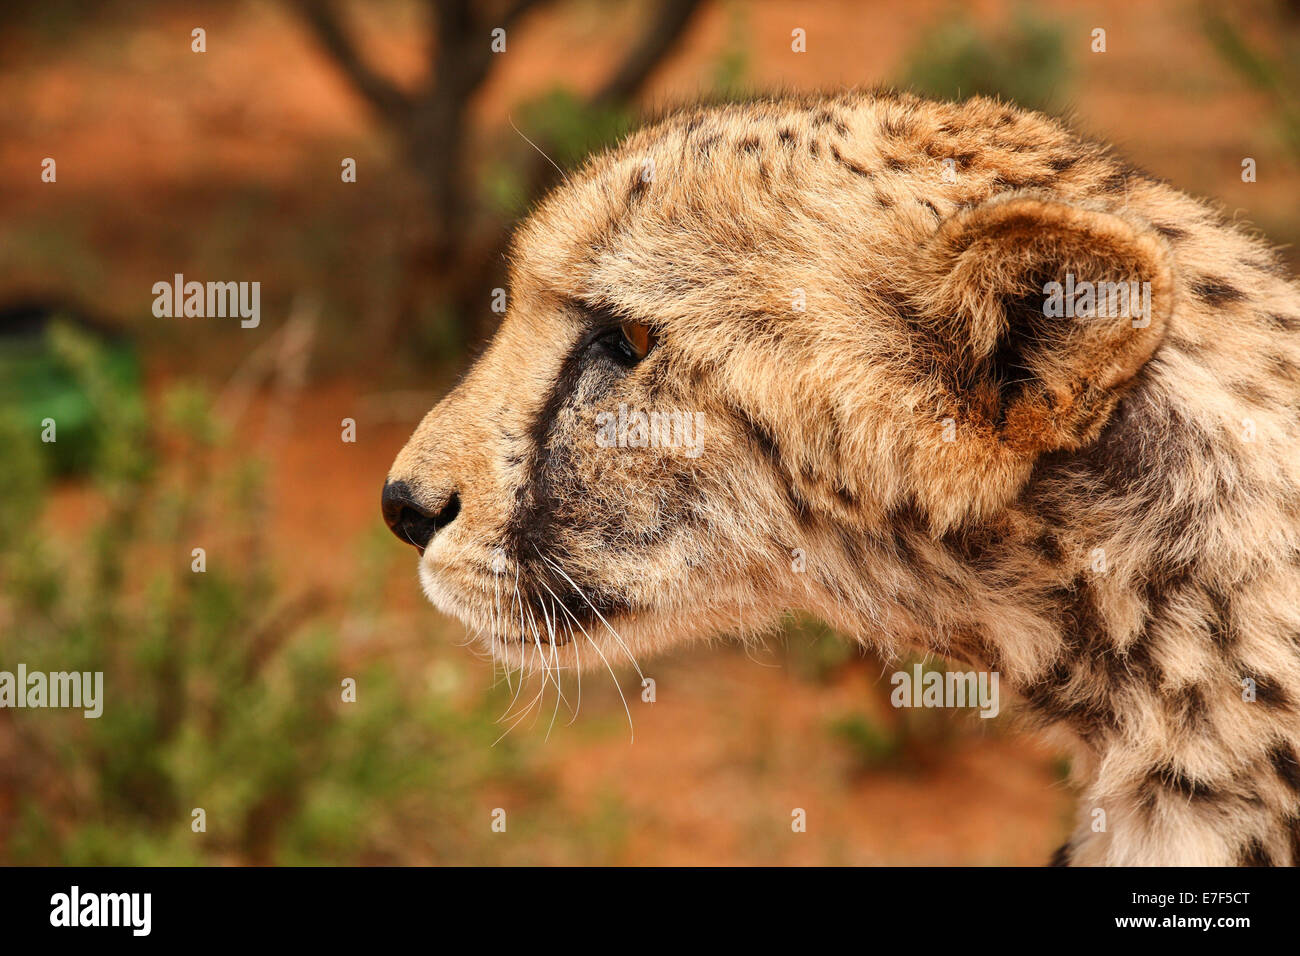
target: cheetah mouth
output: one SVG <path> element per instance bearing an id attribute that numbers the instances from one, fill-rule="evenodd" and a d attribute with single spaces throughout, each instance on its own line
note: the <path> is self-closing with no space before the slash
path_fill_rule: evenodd
<path id="1" fill-rule="evenodd" d="M 634 613 L 630 605 L 602 588 L 580 584 L 554 560 L 540 553 L 532 562 L 504 561 L 498 556 L 490 561 L 464 555 L 452 560 L 422 557 L 419 564 L 420 581 L 425 595 L 436 608 L 460 620 L 478 640 L 497 655 L 502 649 L 532 646 L 556 648 L 593 644 L 606 637 L 616 645 L 620 640 L 615 622 L 626 622 Z"/>

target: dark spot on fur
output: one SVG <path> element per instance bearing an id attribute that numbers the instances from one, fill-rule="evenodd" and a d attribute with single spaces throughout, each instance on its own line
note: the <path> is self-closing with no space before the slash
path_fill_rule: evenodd
<path id="1" fill-rule="evenodd" d="M 1085 737 L 1101 737 L 1118 726 L 1118 718 L 1105 697 L 1087 688 L 1083 688 L 1074 683 L 1074 674 L 1067 662 L 1061 659 L 1036 683 L 1023 686 L 1020 690 L 1030 710 L 1047 724 L 1061 723 L 1071 727 Z"/>
<path id="2" fill-rule="evenodd" d="M 951 529 L 945 532 L 939 540 L 941 545 L 956 559 L 978 571 L 987 571 L 993 569 L 999 549 L 1005 542 L 1005 534 L 992 526 L 980 526 L 978 527 Z"/>
<path id="3" fill-rule="evenodd" d="M 1042 177 L 1013 177 L 998 175 L 992 180 L 991 185 L 995 190 L 1001 191 L 1031 188 L 1041 188 L 1050 184 L 1050 178 Z"/>
<path id="4" fill-rule="evenodd" d="M 830 149 L 833 159 L 847 170 L 856 175 L 868 179 L 872 178 L 872 174 L 858 163 L 848 159 L 842 155 L 837 146 L 833 144 Z"/>
<path id="5" fill-rule="evenodd" d="M 838 135 L 842 136 L 846 135 L 848 131 L 848 127 L 840 117 L 833 114 L 828 110 L 824 110 L 817 111 L 812 120 L 812 127 L 819 128 L 829 125 L 833 128 Z"/>
<path id="6" fill-rule="evenodd" d="M 1048 865 L 1051 867 L 1069 867 L 1071 864 L 1071 846 L 1068 841 L 1063 844 L 1054 852 Z"/>
<path id="7" fill-rule="evenodd" d="M 1219 649 L 1225 651 L 1231 648 L 1237 643 L 1239 635 L 1235 625 L 1230 598 L 1215 588 L 1205 588 L 1206 596 L 1210 604 L 1212 613 L 1209 622 L 1211 639 Z"/>
<path id="8" fill-rule="evenodd" d="M 794 132 L 788 128 L 783 128 L 778 133 L 778 141 L 784 146 L 788 148 L 794 148 L 797 144 L 797 138 Z"/>
<path id="9" fill-rule="evenodd" d="M 1200 686 L 1193 685 L 1185 688 L 1181 688 L 1169 698 L 1169 710 L 1176 723 L 1192 730 L 1201 735 L 1205 735 L 1214 732 L 1204 691 Z"/>
<path id="10" fill-rule="evenodd" d="M 882 303 L 889 308 L 910 328 L 917 328 L 920 322 L 920 312 L 910 298 L 898 292 L 889 291 L 881 294 Z M 1300 561 L 1300 555 L 1297 555 L 1297 560 Z"/>
<path id="11" fill-rule="evenodd" d="M 1272 857 L 1261 841 L 1257 838 L 1252 838 L 1248 844 L 1241 850 L 1239 857 L 1239 865 L 1247 867 L 1269 867 L 1273 865 Z"/>
<path id="12" fill-rule="evenodd" d="M 1269 751 L 1269 760 L 1278 776 L 1293 792 L 1300 794 L 1300 763 L 1292 746 L 1286 743 L 1279 743 Z"/>
<path id="13" fill-rule="evenodd" d="M 1272 313 L 1265 316 L 1267 322 L 1275 328 L 1287 332 L 1295 332 L 1300 331 L 1300 317 L 1290 316 L 1283 315 L 1279 313 Z"/>
<path id="14" fill-rule="evenodd" d="M 1059 564 L 1062 560 L 1064 555 L 1057 539 L 1051 532 L 1044 531 L 1033 540 L 1031 547 L 1042 559 L 1052 564 Z"/>
<path id="15" fill-rule="evenodd" d="M 882 121 L 880 128 L 883 135 L 890 138 L 901 138 L 909 136 L 914 132 L 915 127 L 910 121 L 904 118 L 889 117 Z"/>
<path id="16" fill-rule="evenodd" d="M 1188 355 L 1194 356 L 1202 354 L 1205 350 L 1204 343 L 1193 341 L 1177 333 L 1172 333 L 1167 336 L 1166 341 L 1168 345 Z"/>
<path id="17" fill-rule="evenodd" d="M 904 563 L 910 565 L 919 565 L 918 553 L 912 539 L 911 523 L 906 516 L 896 513 L 890 516 L 888 523 L 895 552 Z"/>
<path id="18" fill-rule="evenodd" d="M 1061 629 L 1067 652 L 1077 654 L 1093 643 L 1105 630 L 1096 606 L 1092 587 L 1085 578 L 1078 577 L 1067 587 L 1052 592 L 1052 597 L 1061 609 Z"/>
<path id="19" fill-rule="evenodd" d="M 632 181 L 627 198 L 627 204 L 630 205 L 643 197 L 649 187 L 649 183 L 645 177 L 638 173 L 633 176 Z"/>
<path id="20" fill-rule="evenodd" d="M 1059 722 L 1067 724 L 1084 736 L 1098 736 L 1119 727 L 1119 718 L 1114 708 L 1117 689 L 1130 679 L 1128 663 L 1117 658 L 1112 649 L 1103 644 L 1104 632 L 1091 587 L 1084 579 L 1079 578 L 1070 587 L 1052 591 L 1051 600 L 1057 605 L 1063 646 L 1057 659 L 1045 678 L 1021 690 L 1031 710 L 1051 723 Z"/>
<path id="21" fill-rule="evenodd" d="M 1277 353 L 1270 353 L 1266 360 L 1273 374 L 1284 379 L 1289 383 L 1293 384 L 1300 381 L 1300 366 L 1284 355 Z"/>
<path id="22" fill-rule="evenodd" d="M 1178 226 L 1165 223 L 1155 223 L 1154 226 L 1156 232 L 1163 237 L 1171 241 L 1176 241 L 1185 238 L 1188 234 L 1186 230 Z"/>
<path id="23" fill-rule="evenodd" d="M 791 507 L 797 519 L 802 523 L 806 523 L 812 519 L 813 513 L 811 507 L 794 486 L 790 473 L 785 464 L 780 446 L 773 432 L 765 425 L 754 418 L 741 408 L 732 405 L 730 411 L 735 420 L 739 423 L 747 439 L 769 462 L 786 492 Z"/>
<path id="24" fill-rule="evenodd" d="M 1255 700 L 1266 706 L 1281 710 L 1291 706 L 1291 697 L 1277 680 L 1258 675 L 1255 679 Z"/>
<path id="25" fill-rule="evenodd" d="M 756 153 L 760 148 L 760 142 L 756 136 L 750 136 L 740 141 L 737 145 L 738 151 L 752 153 Z"/>
<path id="26" fill-rule="evenodd" d="M 711 134 L 699 140 L 696 144 L 696 150 L 699 155 L 706 156 L 710 153 L 714 146 L 720 142 L 721 138 L 719 134 Z"/>
<path id="27" fill-rule="evenodd" d="M 1192 282 L 1191 291 L 1197 298 L 1211 306 L 1221 306 L 1229 303 L 1243 300 L 1246 296 L 1243 292 L 1223 279 L 1218 277 L 1200 276 Z"/>
<path id="28" fill-rule="evenodd" d="M 1260 384 L 1251 380 L 1237 379 L 1228 383 L 1228 389 L 1236 396 L 1256 406 L 1264 406 L 1269 404 L 1269 397 Z"/>
<path id="29" fill-rule="evenodd" d="M 1063 172 L 1075 166 L 1080 161 L 1080 157 L 1076 156 L 1064 155 L 1049 159 L 1048 164 L 1050 168 L 1057 172 Z"/>
<path id="30" fill-rule="evenodd" d="M 1219 792 L 1208 784 L 1190 777 L 1181 771 L 1166 766 L 1151 771 L 1147 778 L 1148 784 L 1172 793 L 1184 800 L 1210 802 L 1218 798 Z"/>

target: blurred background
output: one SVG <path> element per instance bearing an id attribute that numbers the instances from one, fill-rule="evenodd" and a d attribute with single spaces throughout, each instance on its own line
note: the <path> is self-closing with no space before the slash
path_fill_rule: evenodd
<path id="1" fill-rule="evenodd" d="M 0 670 L 103 670 L 106 702 L 98 721 L 74 711 L 0 709 L 0 864 L 391 863 L 1043 864 L 1070 829 L 1066 758 L 1018 730 L 1013 717 L 891 709 L 884 666 L 811 621 L 793 620 L 761 649 L 725 643 L 643 663 L 658 699 L 645 704 L 635 674 L 619 671 L 636 737 L 609 674 L 585 679 L 580 713 L 522 715 L 509 686 L 419 594 L 414 557 L 380 523 L 379 489 L 394 452 L 495 326 L 492 290 L 504 284 L 503 250 L 512 227 L 558 175 L 527 139 L 566 168 L 658 109 L 696 99 L 891 84 L 945 97 L 987 93 L 1062 114 L 1148 170 L 1258 226 L 1295 262 L 1300 226 L 1300 4 L 1255 0 L 1228 5 L 1182 0 L 1008 3 L 686 0 L 101 2 L 5 4 L 0 35 Z M 261 282 L 261 325 L 244 329 L 235 318 L 154 318 L 152 285 L 179 272 L 188 279 Z M 807 833 L 791 833 L 794 807 L 808 811 Z M 57 442 L 41 442 L 44 418 L 57 421 Z M 506 29 L 506 51 L 490 51 L 494 28 Z M 506 833 L 490 828 L 496 807 L 507 809 Z M 792 30 L 805 30 L 807 52 L 792 52 Z M 1245 157 L 1256 160 L 1257 181 L 1241 181 Z M 343 159 L 355 159 L 356 182 L 341 181 Z M 356 680 L 356 702 L 341 700 L 344 679 Z"/>

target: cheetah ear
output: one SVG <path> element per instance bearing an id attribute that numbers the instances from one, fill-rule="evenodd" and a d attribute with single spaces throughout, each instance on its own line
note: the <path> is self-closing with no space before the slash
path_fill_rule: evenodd
<path id="1" fill-rule="evenodd" d="M 1005 498 L 1018 490 L 1037 456 L 1049 451 L 1077 449 L 1098 437 L 1124 389 L 1154 352 L 1165 330 L 1172 303 L 1173 282 L 1166 244 L 1150 229 L 1109 213 L 1023 193 L 963 210 L 942 224 L 915 262 L 908 296 L 943 398 L 949 446 L 959 445 L 970 459 L 958 466 L 949 455 L 948 468 L 963 467 L 981 486 L 980 498 Z"/>

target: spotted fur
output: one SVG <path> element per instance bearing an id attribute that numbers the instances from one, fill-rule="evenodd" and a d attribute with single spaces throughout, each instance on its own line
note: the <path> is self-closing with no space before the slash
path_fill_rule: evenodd
<path id="1" fill-rule="evenodd" d="M 1300 297 L 1269 246 L 1218 213 L 1044 117 L 982 98 L 954 105 L 883 92 L 685 110 L 639 132 L 570 176 L 519 230 L 513 250 L 509 314 L 484 356 L 418 428 L 390 473 L 432 515 L 454 497 L 459 511 L 422 551 L 421 578 L 432 601 L 477 629 L 501 660 L 532 652 L 559 664 L 589 666 L 724 632 L 754 634 L 797 607 L 889 655 L 917 648 L 999 672 L 1027 716 L 1072 749 L 1081 802 L 1076 831 L 1054 860 L 1066 864 L 1296 864 L 1300 859 Z M 1151 283 L 1149 321 L 1044 318 L 1043 285 L 1064 276 Z M 702 454 L 692 459 L 676 448 L 604 448 L 596 441 L 598 413 L 619 407 L 703 412 Z M 607 355 L 602 336 L 622 318 L 650 324 L 659 343 L 642 362 L 627 367 Z"/>

